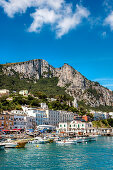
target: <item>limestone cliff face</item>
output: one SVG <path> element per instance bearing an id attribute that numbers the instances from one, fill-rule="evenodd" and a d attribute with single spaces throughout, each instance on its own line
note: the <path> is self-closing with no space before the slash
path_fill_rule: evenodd
<path id="1" fill-rule="evenodd" d="M 27 78 L 31 79 L 31 78 L 35 79 L 39 79 L 41 77 L 50 77 L 54 75 L 55 69 L 50 65 L 49 65 L 47 61 L 39 59 L 35 59 L 37 60 L 32 60 L 24 62 L 17 63 L 5 65 L 3 69 L 4 73 L 7 75 L 13 75 L 14 73 L 14 71 L 18 73 L 19 73 L 21 78 Z"/>
<path id="2" fill-rule="evenodd" d="M 98 83 L 93 82 L 89 80 L 86 78 L 76 70 L 67 64 L 65 64 L 60 68 L 55 68 L 48 64 L 48 62 L 44 60 L 38 59 L 35 60 L 33 60 L 25 62 L 12 64 L 4 65 L 3 68 L 4 73 L 8 75 L 13 75 L 14 73 L 14 71 L 19 73 L 21 79 L 22 78 L 37 79 L 37 80 L 42 77 L 50 77 L 48 78 L 54 77 L 58 77 L 58 86 L 62 87 L 66 87 L 66 92 L 75 98 L 76 98 L 77 101 L 79 101 L 83 100 L 85 103 L 90 105 L 94 107 L 97 106 L 102 105 L 106 105 L 111 106 L 113 103 L 113 92 L 105 88 Z"/>
<path id="3" fill-rule="evenodd" d="M 66 87 L 66 92 L 75 98 L 79 101 L 83 100 L 86 104 L 90 104 L 93 107 L 101 105 L 106 105 L 111 106 L 113 103 L 113 93 L 109 90 L 105 88 L 98 83 L 94 82 L 91 81 L 86 78 L 76 70 L 67 64 L 64 64 L 64 66 L 60 68 L 56 69 L 57 75 L 59 78 L 58 86 L 62 87 Z"/>

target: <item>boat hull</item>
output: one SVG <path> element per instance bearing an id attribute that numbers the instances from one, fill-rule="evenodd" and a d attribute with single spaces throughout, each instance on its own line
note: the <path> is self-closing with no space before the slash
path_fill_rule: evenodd
<path id="1" fill-rule="evenodd" d="M 3 150 L 5 147 L 5 145 L 1 144 L 0 145 L 0 150 Z"/>
<path id="2" fill-rule="evenodd" d="M 19 141 L 21 142 L 17 142 L 17 144 L 16 148 L 24 148 L 27 142 L 28 143 L 27 141 Z"/>
<path id="3" fill-rule="evenodd" d="M 4 143 L 6 149 L 7 148 L 16 148 L 17 144 L 13 143 Z"/>
<path id="4" fill-rule="evenodd" d="M 67 141 L 63 140 L 65 141 L 56 141 L 56 144 L 65 144 L 74 145 L 78 143 L 75 141 Z"/>

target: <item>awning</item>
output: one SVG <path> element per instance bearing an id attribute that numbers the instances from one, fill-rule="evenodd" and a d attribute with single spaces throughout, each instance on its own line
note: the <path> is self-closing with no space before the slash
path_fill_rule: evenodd
<path id="1" fill-rule="evenodd" d="M 21 129 L 11 129 L 14 131 L 19 131 L 23 129 Z"/>
<path id="2" fill-rule="evenodd" d="M 59 132 L 62 133 L 66 133 L 64 132 Z"/>
<path id="3" fill-rule="evenodd" d="M 7 132 L 11 131 L 9 130 L 3 130 L 1 131 Z"/>
<path id="4" fill-rule="evenodd" d="M 2 130 L 2 131 L 6 132 L 10 132 L 19 131 L 23 129 L 13 129 L 11 130 Z"/>

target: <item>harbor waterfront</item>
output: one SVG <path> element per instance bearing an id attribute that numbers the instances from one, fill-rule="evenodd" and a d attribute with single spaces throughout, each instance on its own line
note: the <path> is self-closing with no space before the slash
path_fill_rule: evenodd
<path id="1" fill-rule="evenodd" d="M 113 137 L 105 137 L 101 136 L 103 137 L 96 137 L 97 139 L 96 141 L 80 143 L 81 144 L 71 145 L 59 145 L 54 143 L 40 144 L 30 144 L 26 144 L 25 148 L 17 149 L 15 148 L 11 149 L 0 150 L 0 169 L 22 169 L 26 168 L 31 169 L 79 169 L 113 169 Z"/>

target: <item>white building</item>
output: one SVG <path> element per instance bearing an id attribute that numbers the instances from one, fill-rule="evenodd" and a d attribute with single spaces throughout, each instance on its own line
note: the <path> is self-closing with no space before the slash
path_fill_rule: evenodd
<path id="1" fill-rule="evenodd" d="M 19 94 L 24 96 L 27 95 L 28 95 L 28 90 L 22 90 L 18 92 L 20 93 Z"/>
<path id="2" fill-rule="evenodd" d="M 59 111 L 60 113 L 60 121 L 58 122 L 63 122 L 72 121 L 74 118 L 74 113 L 73 112 L 63 111 Z"/>
<path id="3" fill-rule="evenodd" d="M 106 112 L 96 111 L 91 110 L 90 113 L 93 114 L 94 118 L 94 120 L 98 120 L 107 119 L 109 118 L 109 113 Z"/>
<path id="4" fill-rule="evenodd" d="M 113 119 L 113 112 L 109 112 L 109 116 Z"/>
<path id="5" fill-rule="evenodd" d="M 59 122 L 63 122 L 72 121 L 74 118 L 74 113 L 72 112 L 63 111 L 59 111 L 44 109 L 40 109 L 32 108 L 22 107 L 23 110 L 26 115 L 27 113 L 27 116 L 32 116 L 36 118 L 37 125 L 49 125 L 58 126 Z"/>
<path id="6" fill-rule="evenodd" d="M 58 125 L 60 121 L 60 112 L 59 111 L 51 110 L 46 110 L 47 120 L 48 124 L 51 125 L 58 126 Z"/>
<path id="7" fill-rule="evenodd" d="M 25 115 L 14 115 L 14 129 L 26 129 L 26 126 L 27 124 Z"/>
<path id="8" fill-rule="evenodd" d="M 91 122 L 87 123 L 82 121 L 76 121 L 74 120 L 70 122 L 67 122 L 63 123 L 65 122 L 59 123 L 59 131 L 62 132 L 60 131 L 67 132 L 73 132 L 77 133 L 81 132 L 86 133 L 86 131 L 87 129 L 92 127 L 92 123 Z"/>
<path id="9" fill-rule="evenodd" d="M 59 131 L 62 132 L 67 132 L 68 131 L 70 122 L 60 122 L 59 125 Z"/>
<path id="10" fill-rule="evenodd" d="M 41 110 L 37 110 L 36 115 L 36 121 L 37 125 L 43 125 L 48 124 L 48 120 L 46 112 L 46 110 L 40 109 Z"/>
<path id="11" fill-rule="evenodd" d="M 23 110 L 12 110 L 11 113 L 14 114 L 14 118 L 17 118 L 14 120 L 14 124 L 15 128 L 17 128 L 21 127 L 22 129 L 26 128 L 24 129 L 35 129 L 33 128 L 37 125 L 36 122 L 36 118 L 32 116 L 30 116 L 26 114 L 25 113 Z M 22 119 L 22 123 L 20 122 Z"/>
<path id="12" fill-rule="evenodd" d="M 12 114 L 23 115 L 25 114 L 23 110 L 12 110 L 11 112 Z"/>
<path id="13" fill-rule="evenodd" d="M 23 106 L 22 107 L 23 111 L 26 115 L 35 117 L 36 119 L 37 108 L 30 108 Z"/>
<path id="14" fill-rule="evenodd" d="M 30 116 L 31 117 L 25 116 L 25 118 L 24 118 L 26 122 L 26 129 L 35 129 L 37 124 L 36 123 L 36 119 L 34 117 Z"/>
<path id="15" fill-rule="evenodd" d="M 48 109 L 48 105 L 45 103 L 40 103 L 42 109 Z"/>
<path id="16" fill-rule="evenodd" d="M 5 89 L 0 89 L 0 96 L 5 95 L 9 95 L 9 90 Z"/>
<path id="17" fill-rule="evenodd" d="M 30 117 L 34 117 L 35 120 L 37 125 L 41 125 L 48 124 L 47 121 L 47 117 L 46 110 L 42 109 L 32 108 L 22 107 L 23 111 L 26 115 Z"/>

